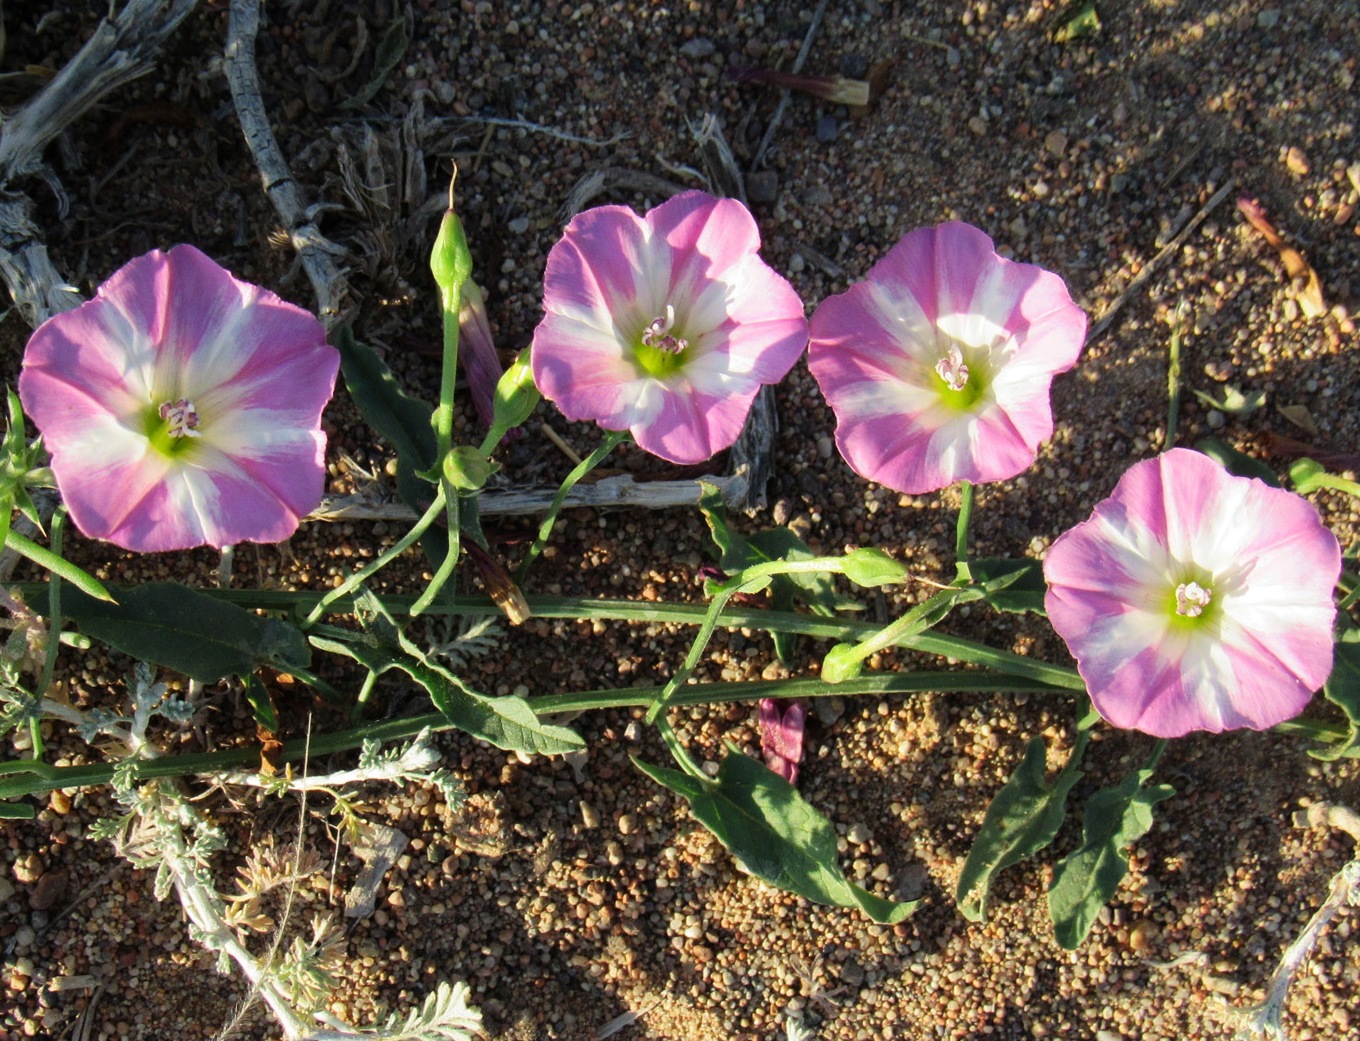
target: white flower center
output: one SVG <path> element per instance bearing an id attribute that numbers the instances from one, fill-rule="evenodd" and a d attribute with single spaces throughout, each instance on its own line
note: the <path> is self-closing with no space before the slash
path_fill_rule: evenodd
<path id="1" fill-rule="evenodd" d="M 1181 583 L 1176 590 L 1176 611 L 1178 615 L 1191 618 L 1200 616 L 1204 609 L 1211 601 L 1211 591 L 1192 581 L 1188 583 Z"/>
<path id="2" fill-rule="evenodd" d="M 200 419 L 192 402 L 182 398 L 173 402 L 167 401 L 158 406 L 160 418 L 167 423 L 167 434 L 171 437 L 200 437 L 201 433 L 197 429 Z"/>
<path id="3" fill-rule="evenodd" d="M 936 364 L 934 368 L 949 389 L 955 391 L 963 390 L 968 383 L 970 372 L 969 367 L 965 364 L 962 352 L 957 345 L 951 343 L 945 354 Z"/>
<path id="4" fill-rule="evenodd" d="M 661 350 L 670 354 L 678 355 L 688 348 L 688 340 L 670 335 L 675 323 L 675 315 L 674 306 L 667 304 L 665 310 L 665 315 L 656 317 L 644 330 L 641 339 L 646 346 Z"/>

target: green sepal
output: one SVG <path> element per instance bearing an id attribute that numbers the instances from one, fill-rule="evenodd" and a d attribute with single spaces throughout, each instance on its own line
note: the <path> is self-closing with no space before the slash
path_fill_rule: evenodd
<path id="1" fill-rule="evenodd" d="M 471 276 L 473 261 L 461 220 L 454 211 L 451 203 L 443 217 L 430 255 L 430 268 L 435 281 L 456 314 L 463 286 Z"/>
<path id="2" fill-rule="evenodd" d="M 1288 472 L 1289 480 L 1298 494 L 1303 495 L 1326 488 L 1342 491 L 1353 496 L 1360 496 L 1360 484 L 1335 474 L 1330 473 L 1320 464 L 1311 458 L 1302 458 L 1292 464 Z"/>
<path id="3" fill-rule="evenodd" d="M 882 550 L 874 547 L 861 547 L 846 554 L 844 558 L 844 573 L 851 582 L 861 587 L 874 587 L 904 583 L 909 573 L 907 567 Z"/>
<path id="4" fill-rule="evenodd" d="M 524 348 L 499 379 L 494 394 L 493 420 L 483 442 L 483 451 L 489 451 L 502 441 L 509 431 L 521 425 L 529 418 L 542 396 L 534 383 L 530 361 L 530 348 Z"/>
<path id="5" fill-rule="evenodd" d="M 863 672 L 863 656 L 858 654 L 856 644 L 841 643 L 832 647 L 824 657 L 821 666 L 820 674 L 823 681 L 832 684 L 838 684 L 858 677 Z"/>

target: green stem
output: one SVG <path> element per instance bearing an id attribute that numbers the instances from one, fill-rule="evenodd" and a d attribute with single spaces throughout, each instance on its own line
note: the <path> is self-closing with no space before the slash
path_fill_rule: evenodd
<path id="1" fill-rule="evenodd" d="M 980 599 L 983 594 L 977 588 L 951 587 L 939 592 L 914 607 L 892 623 L 874 633 L 843 654 L 841 664 L 857 661 L 862 662 L 872 655 L 888 647 L 900 645 L 910 646 L 913 639 L 940 621 L 948 611 L 957 603 Z"/>
<path id="2" fill-rule="evenodd" d="M 929 630 L 900 638 L 895 646 L 1032 679 L 1052 687 L 1081 692 L 1086 688 L 1074 669 L 996 648 L 961 637 Z M 699 625 L 712 605 L 542 596 L 526 598 L 532 614 L 539 619 L 608 620 L 640 625 L 655 624 Z M 883 629 L 878 624 L 847 619 L 742 607 L 725 608 L 723 627 L 798 634 L 821 640 L 853 642 L 871 637 Z M 310 591 L 204 589 L 207 594 L 252 609 L 291 613 L 326 600 L 331 613 L 352 614 L 355 597 Z M 428 615 L 453 615 L 471 618 L 503 616 L 504 612 L 485 596 L 451 595 L 430 609 Z M 408 614 L 415 597 L 408 595 L 384 595 L 383 606 L 394 615 Z M 46 583 L 17 583 L 14 588 L 31 604 L 46 594 Z M 308 623 L 308 631 L 325 632 L 326 626 Z"/>
<path id="3" fill-rule="evenodd" d="M 460 502 L 458 490 L 451 485 L 447 478 L 441 475 L 439 483 L 440 493 L 446 499 L 448 528 L 448 547 L 444 559 L 432 579 L 410 608 L 410 616 L 419 616 L 429 608 L 455 570 L 461 550 L 461 533 Z"/>
<path id="4" fill-rule="evenodd" d="M 37 687 L 39 697 L 47 697 L 52 686 L 60 644 L 59 634 L 63 623 L 61 605 L 62 578 L 58 572 L 52 572 L 49 583 L 48 598 L 49 635 L 45 650 L 44 663 Z M 61 503 L 51 517 L 49 542 L 53 555 L 60 557 L 63 541 L 64 523 L 67 512 L 65 505 Z M 33 718 L 29 724 L 32 747 L 32 758 L 40 759 L 44 750 L 39 719 Z"/>
<path id="5" fill-rule="evenodd" d="M 1184 319 L 1181 311 L 1182 303 L 1173 318 L 1169 348 L 1168 381 L 1168 406 L 1166 435 L 1162 447 L 1163 452 L 1174 446 L 1178 422 L 1182 389 L 1181 384 L 1181 352 L 1184 324 Z"/>
<path id="6" fill-rule="evenodd" d="M 884 674 L 861 677 L 833 686 L 816 679 L 695 684 L 682 687 L 671 700 L 671 706 L 749 702 L 765 698 L 783 699 L 871 694 L 883 695 L 928 692 L 999 692 L 1072 693 L 1023 678 L 975 672 Z M 357 725 L 338 732 L 285 742 L 278 756 L 281 762 L 295 762 L 360 748 L 365 740 L 392 742 L 413 737 L 426 727 L 438 732 L 456 729 L 441 713 L 427 713 L 417 716 Z M 0 801 L 47 792 L 56 788 L 88 786 L 109 783 L 113 773 L 112 763 L 61 767 L 28 760 L 0 762 Z M 259 747 L 255 746 L 224 751 L 171 755 L 139 763 L 139 778 L 212 774 L 259 764 Z M 562 712 L 609 708 L 640 708 L 654 704 L 659 688 L 630 688 L 587 691 L 531 697 L 524 699 L 539 718 Z"/>
<path id="7" fill-rule="evenodd" d="M 441 288 L 440 292 L 443 336 L 443 355 L 439 403 L 432 418 L 436 437 L 436 450 L 433 470 L 441 471 L 443 461 L 451 450 L 459 343 L 459 314 L 461 306 L 461 287 Z"/>
<path id="8" fill-rule="evenodd" d="M 629 437 L 628 431 L 607 431 L 605 441 L 567 475 L 550 505 L 534 541 L 514 576 L 515 585 L 523 586 L 528 569 L 543 549 L 553 529 L 557 517 L 571 489 L 587 474 L 596 467 L 621 443 Z"/>
<path id="9" fill-rule="evenodd" d="M 1157 764 L 1169 743 L 1167 739 L 1161 738 L 1155 742 L 1153 748 L 1144 764 L 1142 768 L 1149 771 L 1155 769 Z"/>
<path id="10" fill-rule="evenodd" d="M 844 558 L 815 558 L 807 561 L 773 561 L 751 566 L 738 573 L 720 587 L 705 611 L 684 663 L 662 690 L 661 694 L 650 708 L 645 718 L 646 723 L 653 724 L 673 701 L 677 692 L 687 681 L 702 658 L 724 608 L 733 596 L 740 592 L 750 592 L 764 587 L 775 575 L 797 573 L 844 573 Z"/>
<path id="11" fill-rule="evenodd" d="M 304 630 L 311 627 L 326 611 L 333 604 L 352 593 L 368 578 L 399 556 L 420 538 L 444 508 L 444 486 L 441 480 L 434 500 L 424 514 L 400 540 L 364 567 L 355 572 L 334 589 L 321 596 L 302 624 Z"/>
<path id="12" fill-rule="evenodd" d="M 972 582 L 972 576 L 968 561 L 968 536 L 974 504 L 974 485 L 969 480 L 960 482 L 961 502 L 957 523 L 955 548 L 957 581 L 964 585 Z"/>

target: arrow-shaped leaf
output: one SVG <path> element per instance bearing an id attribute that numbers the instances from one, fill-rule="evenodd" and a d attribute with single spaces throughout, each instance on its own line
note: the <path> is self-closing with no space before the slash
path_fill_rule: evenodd
<path id="1" fill-rule="evenodd" d="M 956 899 L 960 912 L 972 922 L 985 918 L 989 887 L 996 874 L 1044 849 L 1053 841 L 1063 821 L 1067 794 L 1082 774 L 1076 764 L 1084 747 L 1084 731 L 1067 764 L 1051 786 L 1045 779 L 1045 748 L 1043 738 L 1035 737 L 1030 741 L 1023 761 L 989 806 L 980 831 L 964 865 L 956 891 Z"/>
<path id="2" fill-rule="evenodd" d="M 292 667 L 305 669 L 311 660 L 307 642 L 299 630 L 285 621 L 264 618 L 229 602 L 176 583 L 155 583 L 116 588 L 117 603 L 97 600 L 74 588 L 63 593 L 62 612 L 77 624 L 82 632 L 136 659 L 166 667 L 208 684 L 230 675 L 247 676 L 264 664 L 286 672 Z"/>
<path id="3" fill-rule="evenodd" d="M 750 873 L 776 887 L 821 904 L 860 909 L 876 922 L 893 925 L 914 912 L 920 901 L 896 902 L 880 898 L 847 880 L 836 861 L 836 836 L 832 824 L 787 781 L 757 761 L 731 748 L 715 780 L 699 779 L 681 771 L 651 765 L 634 758 L 635 766 L 654 780 L 685 798 L 696 818 L 710 830 Z"/>
<path id="4" fill-rule="evenodd" d="M 1129 775 L 1117 786 L 1100 789 L 1088 800 L 1084 814 L 1082 846 L 1058 862 L 1048 894 L 1050 912 L 1058 941 L 1064 949 L 1073 950 L 1086 938 L 1102 906 L 1111 898 L 1128 871 L 1127 848 L 1148 832 L 1153 823 L 1152 806 L 1176 794 L 1170 785 L 1144 786 L 1154 772 L 1150 769 L 1141 769 Z"/>

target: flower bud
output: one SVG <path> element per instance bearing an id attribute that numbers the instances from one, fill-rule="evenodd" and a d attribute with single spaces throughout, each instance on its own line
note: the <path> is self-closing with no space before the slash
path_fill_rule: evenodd
<path id="1" fill-rule="evenodd" d="M 456 488 L 465 491 L 475 491 L 482 488 L 497 468 L 480 449 L 469 445 L 460 445 L 452 448 L 445 458 L 443 464 L 444 477 Z"/>
<path id="2" fill-rule="evenodd" d="M 445 296 L 456 306 L 461 294 L 463 284 L 469 279 L 472 269 L 472 258 L 462 224 L 454 209 L 454 180 L 451 179 L 449 190 L 449 205 L 444 215 L 431 253 L 430 266 L 435 281 Z"/>
<path id="3" fill-rule="evenodd" d="M 482 448 L 488 451 L 502 440 L 507 433 L 527 420 L 541 399 L 541 395 L 534 383 L 530 360 L 530 348 L 525 348 L 516 358 L 500 378 L 495 389 L 493 418 Z"/>

